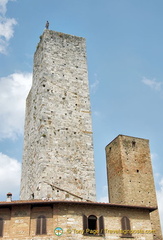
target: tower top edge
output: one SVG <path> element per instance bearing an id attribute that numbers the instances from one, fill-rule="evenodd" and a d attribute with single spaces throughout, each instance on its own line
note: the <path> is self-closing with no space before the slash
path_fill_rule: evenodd
<path id="1" fill-rule="evenodd" d="M 55 35 L 59 35 L 61 37 L 71 38 L 75 38 L 80 39 L 85 41 L 85 38 L 83 37 L 73 35 L 69 34 L 56 31 L 47 29 L 46 28 L 43 32 L 42 36 L 53 35 L 54 36 Z"/>
<path id="2" fill-rule="evenodd" d="M 117 139 L 124 138 L 122 137 L 134 140 L 139 139 L 139 140 L 143 140 L 149 142 L 149 139 L 142 138 L 138 137 L 136 137 L 125 135 L 119 134 L 118 136 L 114 138 L 111 142 L 107 144 L 105 148 L 106 148 L 113 142 Z"/>

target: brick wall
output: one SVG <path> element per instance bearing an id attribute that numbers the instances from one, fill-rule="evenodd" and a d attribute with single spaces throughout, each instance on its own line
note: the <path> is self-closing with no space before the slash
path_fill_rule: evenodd
<path id="1" fill-rule="evenodd" d="M 25 205 L 21 206 L 12 206 L 9 210 L 9 208 L 4 209 L 0 209 L 0 217 L 4 217 L 4 230 L 3 239 L 14 240 L 22 239 L 31 240 L 33 239 L 38 240 L 70 239 L 74 240 L 79 239 L 83 240 L 86 239 L 97 239 L 95 240 L 104 239 L 121 239 L 122 234 L 119 232 L 115 232 L 121 230 L 121 218 L 126 215 L 130 220 L 131 230 L 136 231 L 132 235 L 133 239 L 146 240 L 152 240 L 154 236 L 150 233 L 142 233 L 141 231 L 151 230 L 151 226 L 149 214 L 149 211 L 145 209 L 135 209 L 124 207 L 104 206 L 106 205 L 98 206 L 80 205 L 75 203 L 71 204 L 65 204 L 61 203 L 57 204 L 40 206 Z M 83 214 L 87 216 L 91 215 L 95 215 L 97 218 L 97 231 L 98 229 L 99 216 L 103 216 L 104 220 L 105 236 L 94 235 L 90 235 L 84 236 L 82 232 L 83 230 Z M 44 215 L 47 220 L 47 235 L 36 235 L 36 220 L 39 215 Z M 63 229 L 63 233 L 61 236 L 57 236 L 54 234 L 54 230 L 57 226 Z"/>
<path id="2" fill-rule="evenodd" d="M 120 135 L 111 142 L 111 143 L 107 145 L 106 150 L 107 170 L 109 195 L 110 203 L 125 204 L 129 205 L 148 206 L 152 207 L 157 206 L 156 194 L 153 175 L 151 162 L 149 144 L 149 140 L 144 139 Z M 161 238 L 161 230 L 159 216 L 157 210 L 155 213 L 151 213 L 151 218 L 153 229 L 157 229 L 157 233 L 154 239 Z"/>

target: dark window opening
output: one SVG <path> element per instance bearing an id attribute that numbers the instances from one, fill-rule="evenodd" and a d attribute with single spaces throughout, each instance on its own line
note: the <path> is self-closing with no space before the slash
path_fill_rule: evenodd
<path id="1" fill-rule="evenodd" d="M 93 234 L 93 231 L 90 230 L 95 230 L 97 229 L 97 217 L 93 215 L 90 215 L 88 218 L 88 228 L 90 231 L 89 234 Z"/>
<path id="2" fill-rule="evenodd" d="M 69 194 L 65 194 L 65 197 L 68 198 L 69 198 Z"/>
<path id="3" fill-rule="evenodd" d="M 135 141 L 132 141 L 132 147 L 135 147 L 136 143 Z"/>
<path id="4" fill-rule="evenodd" d="M 82 234 L 87 235 L 104 235 L 104 220 L 103 216 L 100 216 L 98 219 L 95 215 L 91 215 L 88 217 L 84 215 L 83 216 L 83 227 L 84 233 Z"/>
<path id="5" fill-rule="evenodd" d="M 3 222 L 4 224 L 3 218 L 0 218 L 0 237 L 3 237 Z"/>
<path id="6" fill-rule="evenodd" d="M 44 216 L 40 216 L 37 218 L 36 229 L 36 235 L 41 235 L 46 234 L 46 217 Z"/>

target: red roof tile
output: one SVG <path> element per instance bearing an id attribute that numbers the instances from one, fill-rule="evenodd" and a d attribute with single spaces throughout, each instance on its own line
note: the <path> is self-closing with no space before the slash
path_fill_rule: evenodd
<path id="1" fill-rule="evenodd" d="M 0 207 L 18 205 L 29 205 L 48 204 L 74 204 L 79 205 L 77 204 L 84 205 L 90 205 L 103 206 L 110 207 L 127 208 L 135 208 L 140 209 L 149 210 L 150 212 L 156 210 L 157 208 L 157 206 L 153 207 L 145 206 L 125 205 L 120 204 L 106 203 L 97 202 L 85 201 L 75 201 L 57 200 L 47 200 L 36 199 L 32 200 L 18 200 L 9 202 L 3 201 L 0 202 Z"/>

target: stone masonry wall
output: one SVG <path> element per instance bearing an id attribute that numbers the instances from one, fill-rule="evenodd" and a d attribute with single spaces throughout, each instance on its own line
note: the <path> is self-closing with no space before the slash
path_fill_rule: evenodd
<path id="1" fill-rule="evenodd" d="M 151 161 L 150 156 L 149 141 L 145 139 L 131 137 L 127 136 L 120 135 L 111 142 L 111 143 L 107 145 L 106 150 L 107 167 L 109 196 L 110 202 L 111 203 L 144 206 L 149 206 L 153 207 L 157 206 L 157 202 L 153 176 Z M 157 229 L 157 234 L 156 239 L 159 237 L 161 240 L 161 233 L 160 222 L 158 212 L 157 210 L 156 212 L 151 214 L 151 220 L 153 225 L 153 229 Z"/>
<path id="2" fill-rule="evenodd" d="M 75 239 L 83 240 L 94 239 L 98 240 L 102 239 L 113 240 L 120 240 L 122 235 L 119 230 L 122 230 L 121 223 L 121 218 L 126 215 L 130 220 L 131 230 L 134 231 L 131 236 L 136 240 L 153 240 L 152 231 L 149 214 L 149 210 L 134 209 L 123 207 L 119 208 L 115 207 L 99 206 L 77 205 L 73 204 L 63 204 L 55 204 L 51 206 L 41 206 L 37 206 L 23 205 L 22 207 L 14 206 L 10 209 L 0 209 L 0 217 L 4 217 L 4 224 L 3 239 L 6 240 L 53 240 L 57 239 L 64 240 L 77 240 Z M 103 215 L 104 221 L 105 236 L 100 236 L 98 233 L 96 234 L 84 236 L 83 233 L 83 214 L 87 216 L 93 215 L 97 217 L 97 226 L 98 224 L 98 218 Z M 46 217 L 47 227 L 47 234 L 41 235 L 36 235 L 36 220 L 40 215 L 44 215 Z M 60 236 L 55 236 L 54 229 L 58 227 L 63 228 L 63 234 Z M 126 240 L 129 238 L 124 238 L 122 239 Z M 98 225 L 97 228 L 98 231 Z"/>
<path id="3" fill-rule="evenodd" d="M 25 133 L 23 162 L 22 169 L 21 190 L 20 199 L 40 199 L 44 198 L 80 200 L 95 200 L 95 178 L 93 150 L 92 129 L 90 105 L 87 70 L 86 55 L 85 39 L 78 37 L 56 32 L 46 29 L 41 37 L 35 54 L 34 61 L 33 81 L 32 88 L 27 98 L 26 107 Z"/>

